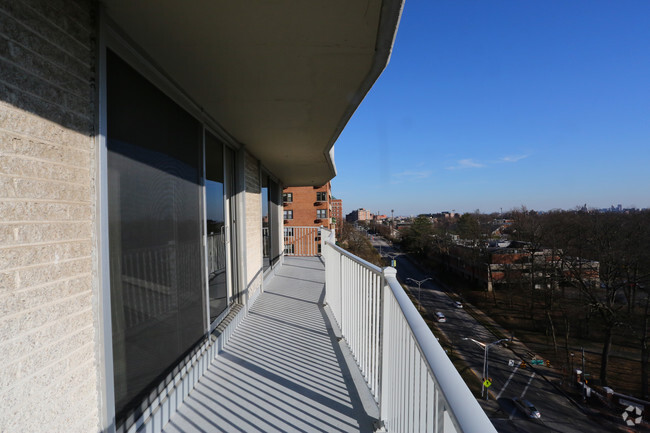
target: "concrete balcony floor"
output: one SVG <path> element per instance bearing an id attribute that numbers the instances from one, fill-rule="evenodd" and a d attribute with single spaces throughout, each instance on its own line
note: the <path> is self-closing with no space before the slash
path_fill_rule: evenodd
<path id="1" fill-rule="evenodd" d="M 293 431 L 324 432 L 372 432 L 378 410 L 344 342 L 338 340 L 339 332 L 327 307 L 323 307 L 325 274 L 323 262 L 317 257 L 286 257 L 284 265 L 259 297 L 222 352 L 213 362 L 209 370 L 201 379 L 184 404 L 162 431 L 167 433 L 188 432 L 289 432 Z"/>

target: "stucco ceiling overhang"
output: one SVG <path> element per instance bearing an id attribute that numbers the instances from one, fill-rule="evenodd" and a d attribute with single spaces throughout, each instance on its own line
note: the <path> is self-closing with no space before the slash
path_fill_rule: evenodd
<path id="1" fill-rule="evenodd" d="M 288 186 L 324 184 L 336 174 L 333 158 L 334 142 L 370 88 L 388 63 L 404 0 L 325 0 L 229 0 L 156 0 L 104 0 L 105 11 L 112 21 L 197 104 L 226 131 L 262 162 L 264 166 Z"/>

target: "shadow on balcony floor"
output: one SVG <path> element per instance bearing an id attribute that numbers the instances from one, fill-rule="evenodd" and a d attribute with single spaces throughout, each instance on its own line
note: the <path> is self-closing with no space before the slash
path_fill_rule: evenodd
<path id="1" fill-rule="evenodd" d="M 322 305 L 324 294 L 324 266 L 318 257 L 286 257 L 284 265 L 260 296 L 224 350 L 213 363 L 185 403 L 164 428 L 164 432 L 280 432 L 301 431 L 342 432 L 373 431 L 372 424 L 378 413 L 364 384 L 358 390 L 352 377 L 358 382 L 360 374 L 355 365 L 348 367 L 351 359 L 346 347 L 337 341 L 330 319 Z"/>

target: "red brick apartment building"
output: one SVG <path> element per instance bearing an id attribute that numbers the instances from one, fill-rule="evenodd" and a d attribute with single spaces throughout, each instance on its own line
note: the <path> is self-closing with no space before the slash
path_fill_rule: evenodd
<path id="1" fill-rule="evenodd" d="M 340 225 L 343 218 L 342 207 L 342 199 L 338 199 L 332 198 L 331 203 L 332 213 L 331 218 L 332 216 L 332 224 L 335 225 Z"/>
<path id="2" fill-rule="evenodd" d="M 331 184 L 329 182 L 322 186 L 287 187 L 283 191 L 283 211 L 285 255 L 312 255 L 320 252 L 320 227 L 328 229 L 332 228 Z"/>

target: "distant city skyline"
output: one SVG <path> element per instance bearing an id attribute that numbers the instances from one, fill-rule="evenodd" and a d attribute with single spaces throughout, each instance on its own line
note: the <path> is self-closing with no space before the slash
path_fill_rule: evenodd
<path id="1" fill-rule="evenodd" d="M 449 213 L 457 215 L 461 215 L 465 213 L 474 213 L 477 209 L 466 211 L 451 210 L 446 209 L 442 210 L 432 210 L 410 214 L 393 214 L 394 218 L 404 218 L 415 217 L 419 215 L 434 215 L 438 214 Z M 591 211 L 594 210 L 600 212 L 625 212 L 633 210 L 646 210 L 650 208 L 628 207 L 627 208 L 620 205 L 612 205 L 608 207 L 598 208 L 587 206 L 587 209 Z M 572 208 L 535 209 L 526 207 L 527 210 L 543 213 L 560 210 L 565 211 L 571 211 L 583 208 L 584 204 L 581 206 L 576 206 Z M 521 211 L 521 206 L 517 208 L 502 209 L 491 211 L 484 211 L 479 209 L 480 213 L 485 214 L 503 214 L 505 215 L 514 210 Z M 391 216 L 362 207 L 358 208 L 352 209 L 343 216 L 348 215 L 360 209 L 364 209 L 369 212 L 372 216 L 379 215 L 390 220 Z"/>
<path id="2" fill-rule="evenodd" d="M 650 56 L 647 43 L 650 38 L 650 1 L 486 1 L 441 0 L 434 2 L 406 2 L 390 64 L 354 115 L 336 144 L 337 177 L 332 181 L 334 195 L 343 200 L 344 214 L 360 207 L 384 214 L 395 208 L 395 215 L 412 215 L 446 210 L 460 212 L 500 212 L 523 206 L 534 210 L 572 209 L 585 204 L 593 209 L 614 206 L 650 208 Z"/>

